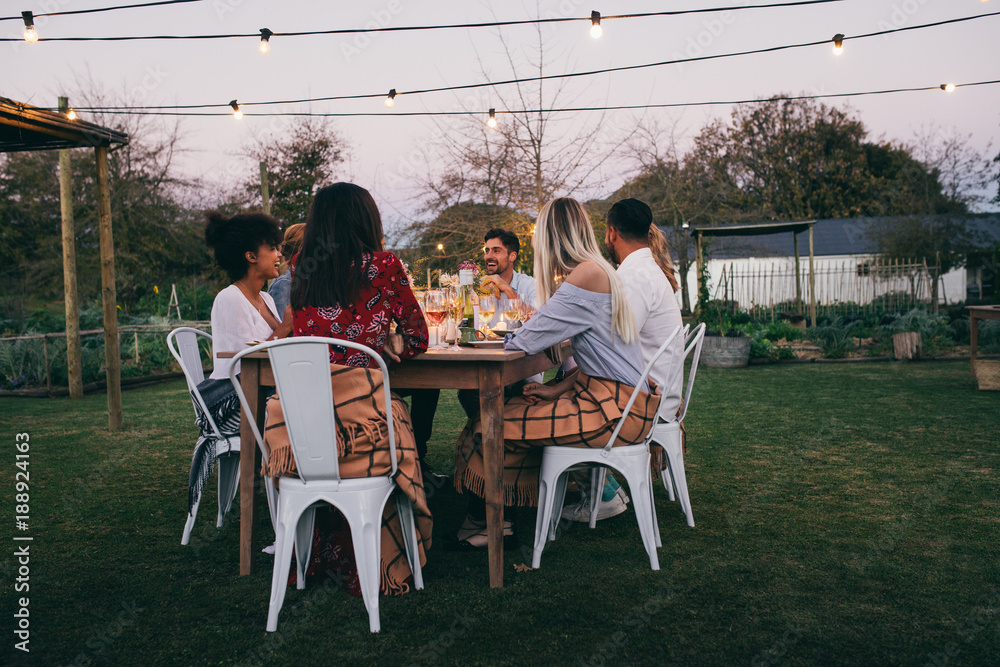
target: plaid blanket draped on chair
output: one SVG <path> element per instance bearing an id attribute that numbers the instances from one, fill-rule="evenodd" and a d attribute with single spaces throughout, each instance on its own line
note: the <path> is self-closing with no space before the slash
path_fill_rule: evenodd
<path id="1" fill-rule="evenodd" d="M 345 479 L 387 475 L 391 468 L 382 374 L 378 369 L 354 368 L 331 364 L 331 379 L 334 396 L 340 476 Z M 432 518 L 427 505 L 410 416 L 406 404 L 394 393 L 391 405 L 397 455 L 397 473 L 394 479 L 400 491 L 412 501 L 417 530 L 421 565 L 426 562 L 425 551 L 431 544 Z M 403 546 L 403 537 L 395 501 L 389 500 L 384 510 L 382 523 L 380 588 L 384 593 L 397 594 L 408 592 L 409 587 L 406 581 L 412 575 Z M 279 397 L 275 396 L 268 401 L 264 440 L 269 452 L 269 464 L 261 473 L 271 476 L 296 475 L 296 467 Z"/>
<path id="2" fill-rule="evenodd" d="M 629 398 L 636 389 L 626 384 L 603 378 L 589 377 L 580 372 L 573 389 L 554 400 L 531 404 L 522 397 L 514 397 L 504 405 L 504 461 L 503 480 L 504 502 L 506 506 L 536 506 L 541 455 L 540 447 L 555 445 L 599 448 L 604 447 L 622 415 Z M 481 423 L 477 417 L 464 428 L 456 446 L 455 487 L 461 493 L 468 491 L 482 498 L 485 482 L 481 444 Z M 615 446 L 641 443 L 651 429 L 660 400 L 660 394 L 651 382 L 652 393 L 640 391 L 616 440 Z"/>

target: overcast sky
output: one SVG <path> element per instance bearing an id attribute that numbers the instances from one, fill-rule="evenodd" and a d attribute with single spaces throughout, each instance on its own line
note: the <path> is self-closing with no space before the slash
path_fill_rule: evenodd
<path id="1" fill-rule="evenodd" d="M 202 104 L 359 94 L 480 82 L 485 69 L 493 80 L 512 76 L 495 28 L 273 39 L 270 55 L 259 55 L 256 40 L 0 43 L 0 95 L 40 106 L 54 106 L 57 96 L 95 82 L 108 93 L 127 93 L 132 104 Z M 1000 79 L 1000 16 L 963 23 L 845 42 L 844 54 L 834 57 L 830 45 L 573 79 L 546 106 L 674 103 L 766 97 L 779 93 L 839 93 Z M 725 53 L 853 35 L 1000 10 L 1000 0 L 845 0 L 827 5 L 736 11 L 727 13 L 605 21 L 603 38 L 591 39 L 587 23 L 557 24 L 543 28 L 549 74 L 637 64 L 695 55 Z M 375 2 L 208 0 L 197 3 L 36 20 L 43 37 L 232 33 L 252 33 L 265 26 L 275 32 L 526 19 L 540 16 L 586 16 L 595 9 L 604 15 L 763 3 L 707 0 L 598 2 L 577 0 L 506 2 L 379 0 Z M 484 91 L 400 97 L 392 111 L 379 99 L 288 105 L 273 110 L 377 111 L 382 117 L 338 119 L 333 124 L 349 141 L 353 155 L 342 176 L 371 189 L 388 220 L 400 220 L 414 214 L 413 195 L 407 175 L 415 151 L 435 139 L 433 120 L 393 116 L 398 111 L 448 111 L 462 106 L 503 108 L 497 92 Z M 875 136 L 911 142 L 918 130 L 933 123 L 944 131 L 971 134 L 974 147 L 996 156 L 1000 134 L 1000 85 L 854 98 L 847 102 Z M 250 166 L 232 159 L 252 131 L 274 125 L 273 119 L 220 117 L 181 119 L 184 145 L 192 151 L 180 162 L 184 175 L 225 182 L 233 165 Z M 606 137 L 619 136 L 640 119 L 640 112 L 618 111 L 607 113 L 598 129 L 594 112 L 566 114 L 562 123 Z M 729 115 L 726 106 L 648 111 L 645 117 L 676 125 L 682 135 L 693 136 L 709 119 Z M 0 16 L 14 16 L 28 8 L 37 13 L 128 4 L 124 0 L 3 0 Z M 561 195 L 608 196 L 634 167 L 623 155 L 585 192 Z M 534 27 L 499 28 L 518 60 L 535 53 L 538 38 Z M 22 23 L 0 22 L 3 37 L 21 37 Z"/>

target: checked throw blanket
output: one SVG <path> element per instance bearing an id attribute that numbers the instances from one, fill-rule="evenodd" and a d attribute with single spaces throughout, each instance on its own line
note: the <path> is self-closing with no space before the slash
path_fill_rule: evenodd
<path id="1" fill-rule="evenodd" d="M 342 478 L 356 478 L 387 475 L 391 469 L 386 412 L 382 374 L 378 369 L 354 368 L 331 364 L 331 377 L 335 409 L 339 470 Z M 425 550 L 431 546 L 432 519 L 426 500 L 409 411 L 401 398 L 393 393 L 391 406 L 397 455 L 397 472 L 394 480 L 399 488 L 412 502 L 418 537 L 418 547 L 421 565 L 426 563 Z M 382 519 L 380 585 L 382 592 L 392 594 L 406 593 L 409 588 L 407 580 L 412 574 L 405 554 L 403 536 L 395 502 L 391 499 L 385 506 Z M 268 400 L 264 440 L 269 452 L 269 463 L 261 473 L 273 476 L 296 475 L 296 466 L 282 412 L 280 398 L 276 396 Z"/>
<path id="2" fill-rule="evenodd" d="M 604 447 L 621 417 L 628 401 L 634 391 L 640 391 L 619 434 L 615 446 L 641 443 L 651 429 L 660 401 L 660 395 L 651 381 L 652 394 L 609 379 L 590 377 L 580 372 L 573 389 L 555 400 L 530 404 L 522 397 L 514 397 L 504 405 L 504 460 L 503 481 L 504 503 L 508 506 L 537 506 L 538 478 L 541 462 L 542 447 L 553 445 L 597 448 Z M 481 444 L 481 424 L 478 417 L 468 424 L 460 435 L 456 448 L 455 487 L 461 493 L 467 492 L 483 497 L 485 481 Z"/>

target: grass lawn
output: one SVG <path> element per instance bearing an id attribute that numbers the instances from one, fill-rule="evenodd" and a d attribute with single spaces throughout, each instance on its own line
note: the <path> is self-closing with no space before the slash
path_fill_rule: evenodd
<path id="1" fill-rule="evenodd" d="M 486 555 L 449 552 L 443 546 L 464 513 L 464 500 L 449 488 L 432 495 L 436 540 L 424 572 L 427 589 L 381 601 L 382 633 L 372 636 L 362 602 L 333 585 L 312 581 L 305 591 L 288 590 L 277 633 L 264 633 L 273 558 L 258 552 L 254 576 L 238 577 L 238 507 L 220 532 L 214 528 L 215 488 L 207 492 L 190 547 L 180 547 L 187 497 L 186 482 L 196 430 L 183 382 L 124 392 L 125 432 L 107 432 L 104 395 L 70 399 L 2 399 L 0 421 L 8 464 L 0 523 L 11 528 L 1 566 L 6 631 L 0 661 L 10 664 L 222 664 L 270 662 L 281 664 L 634 664 L 997 664 L 1000 660 L 1000 534 L 998 530 L 1000 394 L 977 391 L 966 362 L 783 365 L 700 372 L 688 421 L 687 473 L 697 527 L 688 529 L 678 506 L 657 486 L 657 506 L 663 542 L 660 572 L 650 572 L 632 512 L 601 522 L 595 531 L 575 526 L 547 549 L 539 571 L 516 572 L 513 565 L 529 561 L 530 534 L 522 535 L 522 550 L 507 555 L 504 590 L 489 590 Z M 15 433 L 30 433 L 30 593 L 15 593 L 14 526 Z M 449 470 L 461 413 L 453 392 L 443 393 L 430 459 L 437 468 Z M 14 650 L 13 613 L 19 597 L 30 596 L 30 655 Z M 262 541 L 273 535 L 264 509 L 258 526 Z M 534 512 L 520 512 L 521 525 L 533 528 Z"/>

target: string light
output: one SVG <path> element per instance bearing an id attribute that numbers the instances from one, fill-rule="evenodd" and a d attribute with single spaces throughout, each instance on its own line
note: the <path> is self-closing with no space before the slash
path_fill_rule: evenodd
<path id="1" fill-rule="evenodd" d="M 272 31 L 266 28 L 262 28 L 260 31 L 260 39 L 259 50 L 261 54 L 266 55 L 270 52 L 270 47 L 269 40 L 273 33 Z"/>
<path id="2" fill-rule="evenodd" d="M 597 11 L 592 11 L 591 18 L 592 25 L 590 31 L 591 38 L 597 39 L 601 37 L 603 33 L 603 30 L 601 24 L 601 14 Z"/>
<path id="3" fill-rule="evenodd" d="M 392 108 L 394 105 L 394 99 L 397 93 L 395 87 L 389 91 L 389 92 L 387 97 L 385 103 L 386 108 Z"/>
<path id="4" fill-rule="evenodd" d="M 941 84 L 940 89 L 944 91 L 949 93 L 954 91 L 956 87 L 956 85 L 952 83 L 949 83 L 945 84 Z"/>
<path id="5" fill-rule="evenodd" d="M 77 115 L 74 109 L 70 108 L 69 108 L 66 115 L 69 120 L 75 120 L 77 119 Z"/>
<path id="6" fill-rule="evenodd" d="M 487 122 L 488 127 L 494 130 L 497 126 L 497 121 L 495 115 L 495 108 L 489 108 L 489 116 Z"/>
<path id="7" fill-rule="evenodd" d="M 34 27 L 33 18 L 33 13 L 30 11 L 22 11 L 22 16 L 25 26 L 23 37 L 25 42 L 30 43 L 34 43 L 38 41 L 38 34 Z"/>
<path id="8" fill-rule="evenodd" d="M 234 109 L 233 114 L 234 118 L 238 119 L 242 119 L 244 113 L 240 109 L 239 105 L 236 99 L 234 99 L 228 104 Z"/>
<path id="9" fill-rule="evenodd" d="M 442 243 L 438 243 L 440 244 L 437 244 L 437 248 L 439 251 L 443 251 L 444 249 L 444 247 Z"/>
<path id="10" fill-rule="evenodd" d="M 833 48 L 833 52 L 836 56 L 842 54 L 843 50 L 843 40 L 845 39 L 845 35 L 841 33 L 837 33 L 833 38 L 834 47 Z"/>

